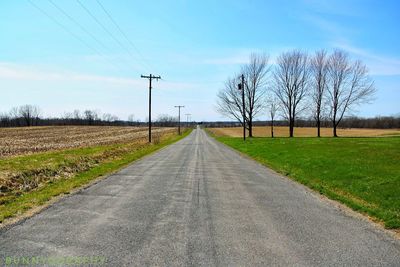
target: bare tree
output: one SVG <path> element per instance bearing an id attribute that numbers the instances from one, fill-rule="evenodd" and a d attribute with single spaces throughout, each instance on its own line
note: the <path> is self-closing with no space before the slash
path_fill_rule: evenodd
<path id="1" fill-rule="evenodd" d="M 79 109 L 78 111 L 77 109 L 73 111 L 73 117 L 75 120 L 79 120 L 82 119 L 81 113 Z"/>
<path id="2" fill-rule="evenodd" d="M 89 125 L 93 125 L 95 121 L 99 119 L 98 112 L 94 110 L 85 110 L 84 113 L 84 118 Z"/>
<path id="3" fill-rule="evenodd" d="M 18 108 L 18 114 L 24 121 L 27 127 L 28 126 L 36 125 L 40 115 L 40 111 L 39 107 L 32 105 L 23 105 Z"/>
<path id="4" fill-rule="evenodd" d="M 337 127 L 346 113 L 354 107 L 360 104 L 369 102 L 376 91 L 373 81 L 369 78 L 367 67 L 360 61 L 351 62 L 349 59 L 348 54 L 340 50 L 335 50 L 329 59 L 329 73 L 330 83 L 328 89 L 328 97 L 330 112 L 330 117 L 333 128 L 333 136 L 337 138 Z"/>
<path id="5" fill-rule="evenodd" d="M 106 113 L 102 115 L 103 121 L 108 122 L 114 122 L 120 119 L 115 115 L 108 113 Z"/>
<path id="6" fill-rule="evenodd" d="M 65 120 L 69 120 L 73 119 L 73 113 L 69 112 L 64 112 L 64 113 L 61 118 Z"/>
<path id="7" fill-rule="evenodd" d="M 256 116 L 260 114 L 264 106 L 263 99 L 266 92 L 266 86 L 268 79 L 268 74 L 270 70 L 269 63 L 269 57 L 265 54 L 251 54 L 250 59 L 250 63 L 242 67 L 242 73 L 245 79 L 245 109 L 243 112 L 241 91 L 238 90 L 238 85 L 241 81 L 238 74 L 235 78 L 228 78 L 223 89 L 218 92 L 217 99 L 217 111 L 223 115 L 238 121 L 243 125 L 243 117 L 245 117 L 246 127 L 249 132 L 249 136 L 252 137 L 253 135 L 252 129 L 253 125 L 253 121 Z"/>
<path id="8" fill-rule="evenodd" d="M 128 122 L 133 123 L 135 120 L 135 115 L 134 114 L 130 114 L 129 116 L 128 114 Z"/>
<path id="9" fill-rule="evenodd" d="M 328 56 L 326 50 L 320 50 L 315 53 L 314 57 L 310 60 L 311 80 L 311 90 L 312 112 L 314 117 L 316 121 L 317 131 L 317 136 L 320 137 L 321 118 L 322 116 L 325 92 L 328 85 Z"/>
<path id="10" fill-rule="evenodd" d="M 15 123 L 15 126 L 21 126 L 20 117 L 19 115 L 19 111 L 18 107 L 12 107 L 9 112 L 9 116 L 11 121 L 12 119 Z"/>
<path id="11" fill-rule="evenodd" d="M 267 107 L 269 115 L 271 119 L 271 137 L 274 138 L 274 120 L 276 116 L 279 109 L 279 105 L 278 100 L 277 98 L 273 96 L 269 96 L 267 99 Z"/>
<path id="12" fill-rule="evenodd" d="M 0 113 L 0 127 L 5 127 L 10 126 L 10 123 L 12 119 L 9 113 L 3 112 L 5 113 Z"/>
<path id="13" fill-rule="evenodd" d="M 242 67 L 242 72 L 245 77 L 245 95 L 247 119 L 248 128 L 249 132 L 249 137 L 253 137 L 252 130 L 253 124 L 253 120 L 262 110 L 265 107 L 264 98 L 266 92 L 266 88 L 268 80 L 268 75 L 270 71 L 269 60 L 269 56 L 265 54 L 257 54 L 253 53 L 250 57 L 250 63 Z"/>
<path id="14" fill-rule="evenodd" d="M 167 114 L 160 114 L 155 122 L 156 125 L 163 127 L 171 127 L 176 125 L 177 124 L 176 122 L 178 118 Z"/>
<path id="15" fill-rule="evenodd" d="M 243 123 L 242 98 L 241 93 L 238 89 L 237 85 L 239 82 L 239 78 L 228 78 L 225 84 L 224 88 L 219 91 L 217 97 L 217 111 L 221 114 L 235 120 L 239 121 L 243 127 Z"/>
<path id="16" fill-rule="evenodd" d="M 133 114 L 129 114 L 128 117 L 128 121 L 130 126 L 139 126 L 140 124 L 140 119 L 136 119 L 135 121 L 135 115 Z"/>
<path id="17" fill-rule="evenodd" d="M 17 107 L 12 107 L 9 112 L 10 117 L 13 119 L 17 119 L 19 116 L 19 108 Z"/>
<path id="18" fill-rule="evenodd" d="M 290 52 L 282 53 L 277 60 L 277 66 L 274 72 L 274 82 L 273 91 L 280 102 L 284 116 L 286 117 L 289 123 L 289 136 L 293 138 L 295 120 L 299 113 L 305 109 L 304 104 L 302 107 L 301 105 L 307 94 L 310 74 L 308 63 L 308 55 L 298 50 L 294 50 Z"/>

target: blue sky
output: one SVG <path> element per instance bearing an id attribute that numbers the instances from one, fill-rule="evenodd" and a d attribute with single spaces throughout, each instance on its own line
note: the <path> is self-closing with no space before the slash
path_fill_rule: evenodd
<path id="1" fill-rule="evenodd" d="M 296 48 L 311 52 L 321 48 L 331 49 L 338 48 L 346 50 L 353 58 L 363 60 L 369 68 L 378 90 L 374 103 L 360 107 L 358 115 L 367 116 L 400 114 L 400 84 L 400 1 L 327 1 L 321 0 L 265 1 L 137 1 L 99 0 L 126 35 L 130 42 L 122 35 L 95 0 L 79 0 L 111 34 L 107 33 L 76 0 L 52 0 L 57 7 L 47 0 L 16 0 L 0 1 L 0 84 L 0 112 L 8 111 L 11 107 L 29 103 L 40 106 L 45 116 L 58 116 L 75 109 L 96 109 L 104 113 L 112 113 L 125 120 L 130 113 L 143 121 L 147 113 L 148 81 L 139 76 L 151 73 L 162 76 L 163 80 L 154 83 L 153 98 L 153 116 L 177 113 L 173 105 L 185 105 L 184 113 L 191 113 L 194 120 L 226 120 L 215 111 L 216 93 L 223 85 L 224 80 L 239 70 L 241 64 L 246 63 L 250 52 L 267 52 L 273 60 L 281 52 Z M 35 5 L 49 15 L 51 19 L 38 10 Z M 258 119 L 267 119 L 265 114 Z M 70 20 L 63 12 L 75 20 Z"/>

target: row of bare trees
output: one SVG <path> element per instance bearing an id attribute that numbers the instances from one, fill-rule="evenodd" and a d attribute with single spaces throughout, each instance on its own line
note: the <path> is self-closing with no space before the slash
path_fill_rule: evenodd
<path id="1" fill-rule="evenodd" d="M 110 113 L 102 113 L 97 110 L 87 110 L 81 111 L 77 109 L 71 112 L 65 112 L 62 117 L 48 118 L 43 117 L 42 113 L 39 107 L 34 105 L 25 105 L 13 108 L 8 112 L 4 113 L 0 113 L 0 127 L 16 127 L 54 125 L 90 125 L 135 126 L 143 126 L 147 125 L 147 121 L 141 122 L 132 114 L 128 115 L 128 120 L 122 120 Z M 160 114 L 153 123 L 156 127 L 176 127 L 178 124 L 177 117 L 166 114 Z"/>
<path id="2" fill-rule="evenodd" d="M 317 128 L 317 136 L 320 136 L 321 121 L 329 119 L 333 130 L 333 136 L 337 137 L 337 128 L 345 116 L 353 111 L 360 104 L 370 102 L 376 90 L 373 82 L 368 74 L 367 68 L 360 60 L 352 61 L 347 53 L 341 50 L 335 50 L 330 54 L 325 50 L 321 50 L 311 55 L 299 50 L 292 50 L 279 55 L 274 65 L 270 64 L 268 54 L 251 54 L 249 63 L 242 67 L 240 72 L 245 78 L 245 110 L 242 109 L 242 100 L 237 85 L 240 81 L 237 74 L 232 78 L 228 78 L 224 88 L 220 90 L 218 94 L 217 107 L 219 112 L 224 115 L 237 120 L 243 125 L 243 117 L 245 118 L 246 126 L 251 138 L 254 118 L 259 115 L 267 108 L 271 121 L 271 135 L 273 136 L 274 120 L 278 114 L 288 121 L 289 129 L 289 136 L 293 138 L 295 122 L 302 114 L 311 114 L 315 120 L 315 124 Z"/>
<path id="3" fill-rule="evenodd" d="M 39 107 L 32 105 L 24 105 L 22 106 L 10 108 L 12 109 L 7 113 L 1 113 L 0 116 L 0 126 L 9 126 L 13 125 L 17 126 L 21 125 L 28 126 L 35 126 L 39 124 L 40 117 L 41 115 L 41 111 Z"/>
<path id="4" fill-rule="evenodd" d="M 345 116 L 340 123 L 340 128 L 358 128 L 381 129 L 400 129 L 400 113 L 389 116 L 379 116 L 367 118 L 352 116 Z M 237 127 L 241 125 L 238 121 L 204 121 L 199 123 L 205 127 L 214 128 L 233 127 Z M 315 119 L 311 117 L 299 117 L 295 123 L 295 127 L 315 127 L 316 123 Z M 275 126 L 288 127 L 288 122 L 282 118 L 280 119 L 273 120 L 273 125 Z M 257 120 L 253 122 L 253 126 L 263 126 L 271 124 L 271 120 Z M 324 119 L 320 121 L 320 126 L 326 128 L 331 127 L 332 121 Z M 272 101 L 267 103 L 273 103 Z"/>
<path id="5" fill-rule="evenodd" d="M 41 110 L 38 106 L 32 105 L 22 105 L 24 106 L 14 107 L 8 112 L 2 113 L 0 115 L 0 127 L 13 127 L 32 126 L 55 125 L 135 125 L 140 123 L 134 120 L 134 116 L 130 115 L 128 121 L 123 121 L 113 114 L 107 113 L 102 114 L 96 110 L 84 110 L 82 113 L 79 109 L 72 112 L 66 112 L 62 117 L 48 118 L 43 117 Z"/>

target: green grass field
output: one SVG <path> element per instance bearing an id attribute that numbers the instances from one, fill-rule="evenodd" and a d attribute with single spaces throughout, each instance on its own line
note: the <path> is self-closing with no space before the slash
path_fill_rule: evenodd
<path id="1" fill-rule="evenodd" d="M 246 154 L 267 166 L 331 198 L 339 201 L 358 211 L 384 222 L 386 228 L 400 229 L 400 137 L 366 138 L 252 138 L 243 142 L 241 138 L 223 137 L 215 137 L 220 141 Z"/>
<path id="2" fill-rule="evenodd" d="M 8 158 L 0 160 L 0 174 L 7 175 L 8 179 L 0 178 L 4 180 L 0 184 L 3 188 L 3 192 L 0 196 L 0 223 L 2 223 L 5 219 L 19 215 L 33 208 L 44 204 L 52 198 L 61 194 L 67 194 L 74 189 L 85 185 L 97 178 L 111 173 L 118 170 L 132 162 L 165 146 L 177 141 L 190 133 L 189 129 L 180 136 L 174 134 L 168 135 L 157 142 L 152 144 L 139 144 L 135 142 L 124 144 L 107 145 L 63 150 L 59 151 L 39 153 Z"/>

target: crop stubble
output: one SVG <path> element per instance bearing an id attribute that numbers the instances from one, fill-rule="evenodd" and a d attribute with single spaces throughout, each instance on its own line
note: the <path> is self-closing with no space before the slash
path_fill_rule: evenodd
<path id="1" fill-rule="evenodd" d="M 0 158 L 19 155 L 29 154 L 48 151 L 61 150 L 71 148 L 88 147 L 92 146 L 118 144 L 134 142 L 146 142 L 148 133 L 146 127 L 125 127 L 103 126 L 51 126 L 49 127 L 34 127 L 12 128 L 0 128 Z M 173 132 L 175 128 L 153 128 L 153 134 L 156 135 Z"/>

